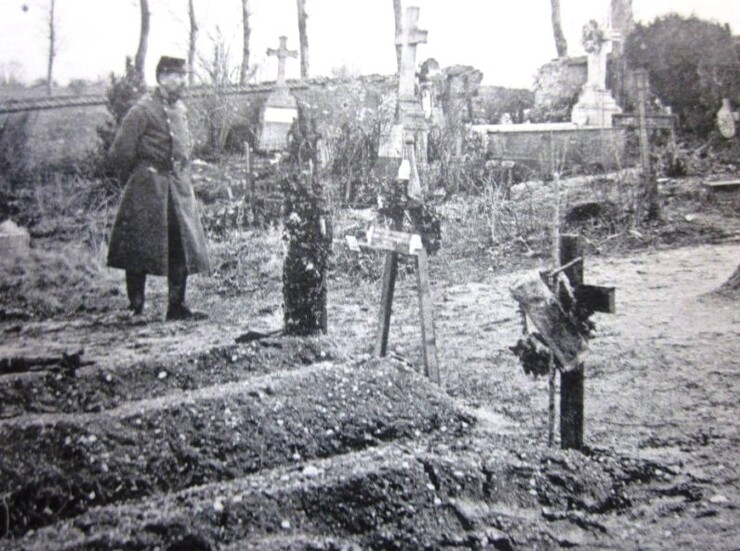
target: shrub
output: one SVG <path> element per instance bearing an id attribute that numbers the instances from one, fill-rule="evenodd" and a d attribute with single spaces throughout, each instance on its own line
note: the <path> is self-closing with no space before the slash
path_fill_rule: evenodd
<path id="1" fill-rule="evenodd" d="M 7 116 L 0 126 L 0 172 L 9 182 L 13 182 L 21 178 L 27 171 L 29 167 L 29 161 L 27 151 L 29 136 L 29 124 L 30 112 L 23 112 L 17 115 Z"/>
<path id="2" fill-rule="evenodd" d="M 639 24 L 627 37 L 624 54 L 630 67 L 644 67 L 648 69 L 653 92 L 678 115 L 680 128 L 685 132 L 705 136 L 713 129 L 715 116 L 723 97 L 733 97 L 738 91 L 738 61 L 729 27 L 692 17 L 686 18 L 673 13 L 657 19 L 648 25 Z"/>
<path id="3" fill-rule="evenodd" d="M 121 305 L 105 298 L 119 294 L 117 285 L 106 278 L 97 258 L 85 247 L 67 245 L 58 251 L 49 251 L 38 249 L 32 249 L 28 256 L 7 256 L 0 259 L 0 311 L 6 315 L 10 312 L 22 312 L 24 317 L 41 318 L 78 314 L 82 312 L 104 312 Z"/>

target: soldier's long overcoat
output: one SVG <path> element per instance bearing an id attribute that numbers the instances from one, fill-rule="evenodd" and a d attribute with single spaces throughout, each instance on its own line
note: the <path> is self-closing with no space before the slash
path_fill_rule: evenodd
<path id="1" fill-rule="evenodd" d="M 126 183 L 111 235 L 108 259 L 108 266 L 149 274 L 164 275 L 168 274 L 168 207 L 173 205 L 178 224 L 187 273 L 208 272 L 209 265 L 204 232 L 198 213 L 196 201 L 188 173 L 191 146 L 184 103 L 180 101 L 169 104 L 157 90 L 136 103 L 124 118 L 110 150 L 109 159 Z"/>

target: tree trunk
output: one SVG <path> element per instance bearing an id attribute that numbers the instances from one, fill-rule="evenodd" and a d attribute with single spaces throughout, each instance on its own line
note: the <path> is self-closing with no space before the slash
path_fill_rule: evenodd
<path id="1" fill-rule="evenodd" d="M 568 53 L 567 43 L 562 28 L 560 12 L 560 0 L 551 0 L 551 16 L 554 39 L 558 57 L 561 58 L 567 57 Z"/>
<path id="2" fill-rule="evenodd" d="M 240 69 L 239 82 L 242 86 L 246 85 L 249 78 L 250 44 L 251 29 L 249 19 L 250 15 L 249 10 L 249 0 L 242 0 L 243 39 L 242 60 Z"/>
<path id="3" fill-rule="evenodd" d="M 189 0 L 188 6 L 189 14 L 190 31 L 189 34 L 188 65 L 188 83 L 191 87 L 194 83 L 194 64 L 196 52 L 196 45 L 198 29 L 194 5 L 194 0 Z"/>
<path id="4" fill-rule="evenodd" d="M 141 20 L 139 44 L 135 57 L 134 68 L 141 82 L 145 83 L 145 64 L 150 26 L 150 19 L 149 0 L 140 0 Z"/>
<path id="5" fill-rule="evenodd" d="M 50 0 L 49 9 L 49 49 L 48 54 L 47 77 L 46 88 L 47 86 L 47 95 L 51 96 L 53 92 L 53 69 L 54 59 L 56 55 L 56 39 L 55 6 L 56 0 Z"/>
<path id="6" fill-rule="evenodd" d="M 306 24 L 307 19 L 306 6 L 306 0 L 297 0 L 298 22 L 300 49 L 300 64 L 301 78 L 304 79 L 308 78 L 309 70 L 309 63 L 308 40 Z"/>
<path id="7" fill-rule="evenodd" d="M 402 11 L 401 0 L 393 0 L 394 16 L 395 26 L 395 30 L 396 36 L 402 32 Z M 401 45 L 396 45 L 397 68 L 400 74 L 401 64 Z"/>

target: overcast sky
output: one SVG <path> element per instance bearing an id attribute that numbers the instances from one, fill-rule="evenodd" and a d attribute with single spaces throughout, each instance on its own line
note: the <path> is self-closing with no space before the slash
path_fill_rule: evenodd
<path id="1" fill-rule="evenodd" d="M 443 67 L 455 64 L 471 65 L 484 72 L 484 84 L 530 87 L 538 67 L 556 55 L 550 22 L 550 0 L 404 0 L 402 5 L 420 7 L 419 27 L 428 31 L 428 43 L 418 48 L 418 62 L 433 56 Z M 357 73 L 395 73 L 394 26 L 392 0 L 307 0 L 310 76 L 330 75 L 333 69 L 344 66 Z M 54 73 L 56 80 L 63 85 L 73 78 L 94 79 L 123 71 L 125 55 L 134 55 L 140 33 L 138 0 L 56 0 L 59 44 Z M 27 82 L 45 77 L 48 42 L 46 24 L 49 0 L 0 0 L 0 71 L 10 70 Z M 251 64 L 259 69 L 255 80 L 275 80 L 276 62 L 265 55 L 267 47 L 277 47 L 279 35 L 288 35 L 288 48 L 298 49 L 296 0 L 251 0 Z M 155 63 L 161 54 L 186 56 L 188 35 L 187 0 L 150 0 L 152 16 L 147 68 L 148 81 L 152 82 Z M 201 28 L 197 46 L 201 56 L 211 56 L 217 24 L 235 65 L 241 58 L 241 0 L 194 0 Z M 676 12 L 730 24 L 734 34 L 740 34 L 740 0 L 632 0 L 636 20 L 649 22 L 659 15 Z M 609 0 L 561 0 L 563 25 L 571 54 L 581 53 L 580 29 L 589 19 L 606 20 Z M 299 61 L 288 59 L 287 78 L 298 78 Z"/>

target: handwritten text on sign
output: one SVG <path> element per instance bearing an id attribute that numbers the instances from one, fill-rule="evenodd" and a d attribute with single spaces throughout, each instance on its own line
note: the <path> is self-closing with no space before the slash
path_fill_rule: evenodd
<path id="1" fill-rule="evenodd" d="M 351 249 L 358 249 L 360 246 L 374 249 L 400 253 L 408 255 L 416 256 L 422 248 L 422 244 L 421 237 L 417 234 L 407 233 L 391 230 L 381 226 L 372 226 L 367 233 L 367 241 L 363 243 L 358 243 L 352 236 L 347 236 L 348 243 Z"/>

